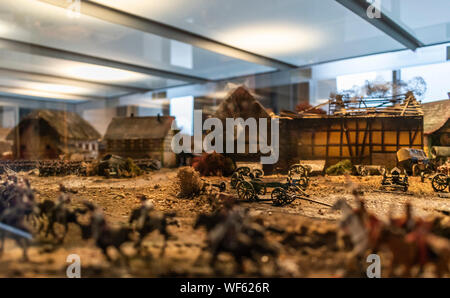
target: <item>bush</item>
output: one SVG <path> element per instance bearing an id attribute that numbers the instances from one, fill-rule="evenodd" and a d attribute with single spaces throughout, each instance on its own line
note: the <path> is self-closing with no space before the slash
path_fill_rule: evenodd
<path id="1" fill-rule="evenodd" d="M 352 172 L 352 166 L 353 168 L 351 161 L 347 159 L 339 162 L 336 164 L 331 166 L 326 169 L 326 174 L 329 175 L 342 175 L 348 173 L 348 174 Z"/>
<path id="2" fill-rule="evenodd" d="M 177 196 L 183 198 L 187 197 L 191 197 L 199 194 L 203 187 L 203 181 L 201 180 L 199 172 L 191 167 L 182 167 L 178 169 L 177 177 L 180 190 Z"/>
<path id="3" fill-rule="evenodd" d="M 127 158 L 125 162 L 125 168 L 127 173 L 124 173 L 124 176 L 127 177 L 135 177 L 143 174 L 143 170 L 138 166 L 137 166 L 131 158 Z"/>

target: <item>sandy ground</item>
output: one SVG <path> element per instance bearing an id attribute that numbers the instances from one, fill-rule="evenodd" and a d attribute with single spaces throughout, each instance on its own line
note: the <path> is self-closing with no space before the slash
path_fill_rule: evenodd
<path id="1" fill-rule="evenodd" d="M 235 276 L 232 259 L 225 254 L 221 255 L 216 271 L 209 267 L 206 254 L 200 261 L 196 261 L 204 245 L 205 233 L 202 229 L 195 231 L 192 227 L 197 214 L 211 211 L 211 206 L 205 198 L 183 199 L 177 198 L 176 170 L 163 169 L 134 179 L 107 179 L 100 177 L 45 177 L 29 176 L 32 186 L 38 193 L 38 200 L 57 199 L 60 182 L 76 192 L 72 197 L 73 207 L 81 206 L 81 200 L 90 200 L 102 208 L 109 222 L 118 225 L 126 223 L 131 210 L 140 204 L 138 196 L 144 194 L 153 199 L 156 210 L 176 212 L 179 226 L 169 226 L 170 231 L 175 237 L 169 241 L 165 257 L 160 258 L 159 253 L 162 243 L 162 237 L 157 233 L 151 234 L 145 241 L 148 252 L 147 257 L 136 257 L 131 244 L 125 244 L 124 250 L 130 257 L 130 262 L 127 266 L 118 257 L 116 262 L 109 263 L 91 241 L 81 240 L 79 228 L 74 225 L 70 226 L 69 233 L 62 245 L 55 245 L 51 239 L 46 239 L 41 235 L 37 235 L 29 251 L 30 262 L 21 261 L 21 250 L 13 240 L 7 240 L 4 254 L 0 259 L 0 277 L 65 277 L 68 264 L 65 259 L 71 254 L 77 254 L 81 257 L 82 277 L 137 277 L 178 276 L 206 277 L 213 276 Z M 294 239 L 281 245 L 281 254 L 277 261 L 280 266 L 276 271 L 273 262 L 269 260 L 259 269 L 250 262 L 245 264 L 246 271 L 237 276 L 327 277 L 342 276 L 348 266 L 348 252 L 340 250 L 336 247 L 336 238 L 326 236 L 329 231 L 336 231 L 336 221 L 341 215 L 325 206 L 304 201 L 295 201 L 290 206 L 276 207 L 267 202 L 247 203 L 243 204 L 251 209 L 251 215 L 262 218 L 265 225 L 274 226 L 291 231 L 300 231 L 302 226 L 313 227 L 315 232 L 300 239 Z M 410 177 L 410 190 L 405 194 L 378 192 L 381 177 L 351 177 L 351 180 L 360 184 L 364 191 L 368 209 L 382 218 L 386 218 L 390 211 L 399 215 L 403 213 L 405 202 L 412 201 L 415 215 L 423 217 L 445 216 L 445 212 L 450 211 L 450 198 L 439 198 L 433 191 L 429 181 L 421 183 L 419 178 Z M 313 199 L 330 205 L 340 198 L 345 198 L 353 205 L 353 200 L 345 185 L 345 177 L 319 177 L 311 177 L 310 186 L 307 191 Z M 284 236 L 270 233 L 269 241 L 280 244 Z M 211 177 L 210 182 L 224 181 L 229 182 L 229 178 Z M 278 176 L 282 181 L 285 176 Z"/>

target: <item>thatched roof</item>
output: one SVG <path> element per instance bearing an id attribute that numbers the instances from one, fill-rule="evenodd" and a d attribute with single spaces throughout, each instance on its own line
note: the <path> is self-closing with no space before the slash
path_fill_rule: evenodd
<path id="1" fill-rule="evenodd" d="M 0 127 L 0 141 L 2 141 L 6 140 L 7 137 L 11 131 L 11 128 L 8 128 Z"/>
<path id="2" fill-rule="evenodd" d="M 450 117 L 450 99 L 446 100 L 438 101 L 423 104 L 422 107 L 424 114 L 424 134 L 431 134 L 442 128 L 446 123 Z"/>
<path id="3" fill-rule="evenodd" d="M 232 91 L 230 93 L 221 103 L 216 111 L 213 115 L 213 117 L 223 120 L 227 118 L 243 118 L 244 120 L 252 117 L 256 119 L 263 118 L 270 118 L 270 116 L 260 102 L 256 99 L 255 95 L 253 95 L 244 87 L 240 86 Z"/>
<path id="4" fill-rule="evenodd" d="M 32 122 L 40 120 L 45 122 L 62 138 L 66 138 L 70 140 L 96 140 L 102 138 L 99 132 L 78 114 L 73 112 L 53 110 L 34 110 L 20 121 L 18 125 L 8 134 L 7 139 L 11 140 L 14 139 L 16 128 L 22 128 Z"/>
<path id="5" fill-rule="evenodd" d="M 161 139 L 166 137 L 171 128 L 172 123 L 175 118 L 170 116 L 151 116 L 149 117 L 119 117 L 113 118 L 107 129 L 104 139 L 107 140 L 140 139 Z"/>

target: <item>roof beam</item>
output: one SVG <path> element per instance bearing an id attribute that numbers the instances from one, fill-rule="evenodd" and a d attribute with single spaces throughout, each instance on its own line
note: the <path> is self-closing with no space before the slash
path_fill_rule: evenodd
<path id="1" fill-rule="evenodd" d="M 126 92 L 141 93 L 145 93 L 153 90 L 151 89 L 142 88 L 136 87 L 105 83 L 76 79 L 67 77 L 50 75 L 46 74 L 31 72 L 18 70 L 5 68 L 0 68 L 0 76 L 11 77 L 21 80 L 40 82 L 52 84 L 68 85 L 89 88 L 96 88 L 100 87 L 116 89 L 121 90 Z"/>
<path id="2" fill-rule="evenodd" d="M 227 56 L 257 64 L 266 66 L 281 70 L 292 69 L 297 67 L 297 66 L 234 47 L 206 37 L 184 30 L 135 15 L 119 10 L 90 1 L 80 1 L 80 13 L 112 23 L 124 26 L 145 32 L 158 35 L 170 39 L 175 40 Z M 71 5 L 65 0 L 39 0 L 40 1 L 67 9 Z"/>
<path id="3" fill-rule="evenodd" d="M 209 80 L 202 78 L 153 68 L 145 67 L 138 65 L 122 62 L 94 56 L 87 55 L 60 49 L 48 47 L 31 43 L 13 40 L 4 38 L 0 38 L 0 48 L 4 48 L 9 50 L 42 56 L 66 60 L 77 61 L 79 62 L 108 67 L 154 76 L 194 83 L 204 83 Z"/>
<path id="4" fill-rule="evenodd" d="M 413 50 L 413 51 L 420 47 L 425 45 L 417 39 L 410 33 L 381 11 L 380 12 L 380 18 L 369 18 L 367 14 L 368 9 L 372 5 L 366 0 L 335 0 L 339 3 L 374 26 L 389 36 L 403 45 L 407 48 Z"/>

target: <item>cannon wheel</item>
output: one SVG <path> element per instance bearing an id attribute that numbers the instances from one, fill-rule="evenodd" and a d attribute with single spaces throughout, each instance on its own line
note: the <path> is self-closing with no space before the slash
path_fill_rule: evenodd
<path id="1" fill-rule="evenodd" d="M 248 167 L 244 166 L 245 167 L 238 167 L 235 171 L 234 173 L 238 173 L 236 174 L 247 176 L 251 171 L 252 170 Z"/>
<path id="2" fill-rule="evenodd" d="M 256 193 L 254 188 L 250 182 L 246 181 L 242 181 L 236 186 L 237 190 L 237 193 L 239 197 L 241 200 L 250 201 L 254 201 L 256 198 Z"/>
<path id="3" fill-rule="evenodd" d="M 274 206 L 280 206 L 285 205 L 288 200 L 287 194 L 285 189 L 281 188 L 276 188 L 272 191 L 271 195 L 272 203 Z"/>
<path id="4" fill-rule="evenodd" d="M 302 177 L 307 177 L 308 173 L 307 169 L 302 165 L 298 164 L 294 164 L 296 165 L 293 165 L 289 168 L 288 175 L 289 178 L 293 179 L 294 175 L 296 175 Z"/>
<path id="5" fill-rule="evenodd" d="M 252 172 L 252 173 L 255 179 L 256 178 L 260 178 L 264 176 L 264 171 L 260 169 L 254 169 Z"/>
<path id="6" fill-rule="evenodd" d="M 445 174 L 438 174 L 432 178 L 432 186 L 435 192 L 443 192 L 447 187 L 448 186 L 447 177 Z"/>

